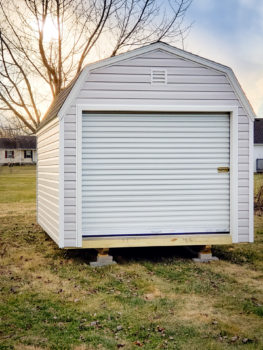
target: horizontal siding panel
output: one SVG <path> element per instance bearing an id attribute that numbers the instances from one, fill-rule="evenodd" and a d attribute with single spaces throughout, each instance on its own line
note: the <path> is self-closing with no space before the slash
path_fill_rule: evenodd
<path id="1" fill-rule="evenodd" d="M 192 82 L 188 83 L 173 83 L 169 82 L 168 84 L 160 86 L 161 85 L 150 85 L 149 87 L 150 82 L 132 83 L 127 81 L 122 83 L 116 82 L 111 82 L 109 83 L 101 81 L 103 82 L 86 82 L 82 89 L 85 91 L 133 91 L 139 91 L 144 92 L 147 90 L 165 92 L 184 92 L 189 91 L 193 92 L 198 91 L 209 92 L 213 91 L 220 92 L 233 92 L 233 89 L 229 83 L 218 83 L 220 84 L 212 83 L 199 83 L 193 84 Z"/>
<path id="2" fill-rule="evenodd" d="M 64 147 L 67 148 L 76 148 L 76 140 L 74 139 L 75 140 L 70 140 L 66 139 L 66 138 L 65 136 Z"/>
<path id="3" fill-rule="evenodd" d="M 65 222 L 64 227 L 65 231 L 72 231 L 76 229 L 76 224 L 74 223 L 69 223 Z M 76 246 L 76 243 L 75 244 Z"/>
<path id="4" fill-rule="evenodd" d="M 42 196 L 41 199 L 41 204 L 39 203 L 38 205 L 42 205 L 42 207 L 47 207 L 51 209 L 54 213 L 55 215 L 57 214 L 58 216 L 58 207 L 59 209 L 58 203 L 54 203 L 54 201 L 50 201 L 47 197 Z"/>
<path id="5" fill-rule="evenodd" d="M 111 98 L 103 96 L 95 98 L 91 98 L 88 96 L 80 98 L 80 97 L 77 98 L 76 103 L 81 104 L 100 104 L 102 109 L 107 108 L 112 105 L 116 106 L 117 104 L 124 105 L 132 105 L 130 104 L 136 105 L 138 109 L 142 106 L 149 106 L 153 109 L 155 105 L 161 106 L 162 104 L 164 107 L 171 106 L 179 106 L 177 105 L 186 106 L 184 105 L 191 106 L 196 106 L 198 103 L 198 106 L 209 106 L 213 105 L 222 106 L 231 106 L 240 104 L 236 99 L 232 100 L 221 99 L 213 99 L 209 100 L 205 98 L 203 99 L 195 99 L 187 100 L 179 99 L 177 100 L 173 98 L 171 99 L 159 99 L 158 96 L 151 99 L 145 99 L 142 94 L 140 99 L 136 99 L 131 96 L 125 99 L 125 98 L 122 99 L 117 96 Z"/>
<path id="6" fill-rule="evenodd" d="M 249 138 L 249 136 L 248 131 L 246 131 L 242 132 L 244 131 L 238 133 L 238 139 L 241 140 L 248 140 Z"/>
<path id="7" fill-rule="evenodd" d="M 43 146 L 47 144 L 51 144 L 57 141 L 58 140 L 58 136 L 55 132 L 54 134 L 45 139 L 41 140 L 42 139 L 38 139 L 38 149 L 39 149 Z"/>
<path id="8" fill-rule="evenodd" d="M 59 200 L 57 196 L 52 195 L 52 194 L 45 191 L 39 187 L 38 188 L 38 201 L 41 202 L 41 199 L 44 198 L 58 206 L 59 204 Z"/>
<path id="9" fill-rule="evenodd" d="M 48 213 L 46 209 L 47 208 L 43 209 L 40 207 L 38 208 L 39 214 L 39 215 L 45 223 L 49 223 L 53 230 L 52 229 L 52 234 L 57 236 L 56 231 L 57 231 L 58 223 L 58 219 L 56 219 L 52 213 Z"/>
<path id="10" fill-rule="evenodd" d="M 248 227 L 248 219 L 242 218 L 238 218 L 238 223 L 239 227 Z"/>
<path id="11" fill-rule="evenodd" d="M 170 67 L 177 68 L 175 67 L 194 68 L 198 68 L 201 66 L 196 63 L 192 61 L 188 61 L 180 58 L 167 58 L 165 59 L 153 58 L 137 57 L 139 58 L 135 58 L 127 60 L 121 61 L 115 64 L 115 66 L 122 67 L 147 67 L 145 68 L 154 67 L 161 67 L 163 68 Z"/>
<path id="12" fill-rule="evenodd" d="M 53 226 L 47 219 L 46 217 L 39 213 L 38 216 L 38 223 L 51 238 L 55 240 L 54 241 L 58 243 L 58 238 L 57 225 Z"/>
<path id="13" fill-rule="evenodd" d="M 39 166 L 45 168 L 43 167 L 57 166 L 57 170 L 59 166 L 59 158 L 57 154 L 56 156 L 52 158 L 40 159 L 38 160 L 38 164 Z"/>
<path id="14" fill-rule="evenodd" d="M 47 192 L 45 193 L 51 195 L 54 197 L 58 198 L 58 191 L 59 193 L 58 185 L 57 188 L 53 188 L 49 186 L 46 186 L 40 183 L 39 182 L 38 186 L 39 192 L 40 190 L 43 194 L 43 192 Z"/>
<path id="15" fill-rule="evenodd" d="M 64 234 L 65 236 L 65 240 L 72 240 L 76 239 L 76 231 L 74 230 L 65 230 Z"/>
<path id="16" fill-rule="evenodd" d="M 239 203 L 248 203 L 249 200 L 247 195 L 239 194 L 238 195 L 238 199 Z"/>
<path id="17" fill-rule="evenodd" d="M 76 191 L 74 190 L 65 190 L 64 192 L 64 196 L 67 198 L 75 198 L 76 196 Z"/>
<path id="18" fill-rule="evenodd" d="M 76 173 L 76 165 L 69 165 L 65 164 L 64 167 L 65 174 L 66 173 L 72 173 L 72 174 Z"/>
<path id="19" fill-rule="evenodd" d="M 65 223 L 75 223 L 76 221 L 76 216 L 74 214 L 72 215 L 68 213 L 67 214 L 66 216 L 65 214 Z"/>
<path id="20" fill-rule="evenodd" d="M 47 219 L 51 221 L 54 226 L 58 226 L 59 222 L 59 218 L 58 213 L 57 211 L 57 215 L 54 215 L 54 210 L 53 212 L 52 208 L 45 206 L 47 205 L 39 204 L 38 209 L 42 215 L 46 217 Z"/>
<path id="21" fill-rule="evenodd" d="M 64 131 L 72 131 L 76 132 L 76 123 L 75 121 L 73 122 L 69 122 L 65 123 L 64 127 Z"/>
<path id="22" fill-rule="evenodd" d="M 73 105 L 73 107 L 70 107 L 72 111 L 67 113 L 64 117 L 64 127 L 65 129 L 65 125 L 69 123 L 75 123 L 76 121 L 76 106 Z"/>
<path id="23" fill-rule="evenodd" d="M 239 203 L 238 208 L 239 212 L 242 211 L 247 211 L 248 213 L 249 209 L 249 204 L 247 203 Z"/>
<path id="24" fill-rule="evenodd" d="M 162 99 L 167 100 L 171 99 L 176 100 L 212 100 L 236 100 L 236 97 L 234 93 L 230 91 L 205 91 L 201 92 L 197 90 L 195 91 L 168 91 L 158 90 L 160 91 L 146 90 L 142 92 L 140 91 L 128 91 L 118 90 L 120 91 L 106 90 L 101 91 L 95 90 L 86 90 L 82 89 L 79 95 L 79 98 L 84 98 L 88 97 L 89 99 L 96 98 L 101 98 L 105 99 L 116 98 L 121 99 L 119 98 L 127 99 L 131 98 L 136 99 Z"/>
<path id="25" fill-rule="evenodd" d="M 37 156 L 38 156 L 38 161 L 43 160 L 51 159 L 54 158 L 58 158 L 59 156 L 59 151 L 58 149 L 54 149 L 54 150 L 47 151 L 39 154 L 39 152 Z"/>
<path id="26" fill-rule="evenodd" d="M 238 154 L 243 156 L 246 155 L 248 156 L 249 154 L 249 149 L 250 148 L 246 147 L 241 148 L 241 146 L 238 150 Z"/>
<path id="27" fill-rule="evenodd" d="M 248 187 L 239 187 L 238 192 L 240 195 L 248 195 L 249 191 Z"/>
<path id="28" fill-rule="evenodd" d="M 95 72 L 91 72 L 86 81 L 90 83 L 94 82 L 95 83 L 99 82 L 106 83 L 126 83 L 128 82 L 132 84 L 134 83 L 139 84 L 137 83 L 150 84 L 151 82 L 151 77 L 150 73 L 146 74 L 136 75 L 127 73 L 123 75 L 117 74 L 106 73 L 102 75 L 103 74 L 96 74 Z M 199 76 L 191 75 L 173 75 L 169 74 L 168 86 L 171 84 L 228 84 L 227 78 L 223 75 L 197 75 Z"/>
<path id="29" fill-rule="evenodd" d="M 41 169 L 38 172 L 39 180 L 40 178 L 43 179 L 58 181 L 59 179 L 59 175 L 57 172 L 56 174 L 51 172 L 51 173 L 46 172 L 42 172 Z"/>
<path id="30" fill-rule="evenodd" d="M 64 205 L 67 206 L 72 206 L 72 208 L 74 207 L 75 209 L 76 203 L 76 198 L 67 198 L 65 195 L 64 201 Z"/>
<path id="31" fill-rule="evenodd" d="M 249 167 L 249 164 L 239 164 L 238 167 L 239 172 L 246 171 L 248 171 Z"/>
<path id="32" fill-rule="evenodd" d="M 64 176 L 64 180 L 65 182 L 68 181 L 76 181 L 76 173 L 75 171 L 73 172 L 65 172 Z"/>
<path id="33" fill-rule="evenodd" d="M 67 191 L 68 189 L 73 190 L 71 189 L 75 190 L 76 188 L 76 181 L 65 181 L 65 183 L 64 187 Z"/>
<path id="34" fill-rule="evenodd" d="M 243 235 L 240 234 L 239 237 L 239 242 L 242 243 L 248 243 L 249 241 L 249 232 L 248 234 L 249 230 L 247 227 L 247 234 Z"/>
<path id="35" fill-rule="evenodd" d="M 76 239 L 65 238 L 64 242 L 64 246 L 67 247 L 76 247 Z"/>
<path id="36" fill-rule="evenodd" d="M 59 141 L 56 141 L 41 147 L 42 148 L 39 148 L 38 152 L 38 156 L 47 153 L 45 152 L 55 151 L 53 150 L 58 150 L 59 148 Z"/>
<path id="37" fill-rule="evenodd" d="M 244 238 L 247 242 L 248 241 L 249 235 L 249 229 L 248 225 L 245 227 L 240 227 L 238 231 L 239 231 L 239 241 L 241 236 L 242 238 L 243 236 L 243 240 Z"/>
<path id="38" fill-rule="evenodd" d="M 248 220 L 249 218 L 249 211 L 247 210 L 241 210 L 243 211 L 239 211 L 238 214 L 238 218 L 240 219 L 244 219 Z"/>
<path id="39" fill-rule="evenodd" d="M 66 166 L 67 165 L 75 165 L 76 163 L 76 156 L 65 156 L 64 158 Z"/>
<path id="40" fill-rule="evenodd" d="M 53 136 L 56 135 L 58 139 L 59 129 L 59 124 L 57 123 L 56 125 L 50 128 L 40 135 L 38 137 L 38 144 L 39 144 L 43 142 L 47 139 L 48 139 Z"/>
<path id="41" fill-rule="evenodd" d="M 64 209 L 65 214 L 75 215 L 75 219 L 76 217 L 76 207 L 72 205 L 66 205 L 65 204 Z"/>
<path id="42" fill-rule="evenodd" d="M 120 75 L 122 74 L 126 75 L 127 74 L 131 74 L 138 75 L 143 74 L 143 75 L 152 73 L 151 72 L 151 67 L 141 67 L 123 66 L 114 65 L 106 67 L 97 69 L 95 74 L 108 74 L 108 73 Z M 220 72 L 202 67 L 191 67 L 193 68 L 185 67 L 167 67 L 167 74 L 168 76 L 173 75 L 192 75 L 190 76 L 197 75 L 220 76 L 224 75 Z"/>
<path id="43" fill-rule="evenodd" d="M 54 188 L 54 189 L 58 189 L 59 184 L 58 180 L 51 179 L 47 179 L 43 178 L 45 179 L 40 178 L 39 180 L 38 178 L 38 184 L 43 185 L 47 187 Z"/>
<path id="44" fill-rule="evenodd" d="M 76 148 L 65 148 L 64 151 L 64 155 L 67 156 L 76 156 Z"/>

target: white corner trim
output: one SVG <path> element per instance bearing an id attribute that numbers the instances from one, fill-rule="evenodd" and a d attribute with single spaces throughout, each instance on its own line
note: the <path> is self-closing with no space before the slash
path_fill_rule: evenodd
<path id="1" fill-rule="evenodd" d="M 39 206 L 38 189 L 38 180 L 39 176 L 38 171 L 38 158 L 37 156 L 36 163 L 36 221 L 39 225 L 39 209 L 38 211 Z M 36 149 L 38 155 L 38 134 L 35 135 L 37 135 L 36 138 Z"/>
<path id="2" fill-rule="evenodd" d="M 59 248 L 64 248 L 65 244 L 64 239 L 64 208 L 64 118 L 60 120 L 59 121 L 59 243 L 58 241 Z"/>
<path id="3" fill-rule="evenodd" d="M 158 49 L 165 51 L 200 64 L 205 67 L 214 69 L 225 74 L 229 80 L 229 81 L 240 100 L 241 104 L 246 111 L 252 121 L 256 117 L 252 107 L 249 102 L 236 77 L 231 68 L 228 67 L 213 61 L 193 54 L 169 45 L 160 42 L 153 44 L 149 45 L 121 54 L 117 56 L 108 58 L 92 64 L 86 66 L 81 73 L 63 105 L 60 110 L 58 114 L 59 118 L 63 118 L 64 115 L 74 100 L 78 95 L 80 90 L 88 76 L 90 71 L 111 65 L 121 61 L 129 59 L 152 51 Z"/>
<path id="4" fill-rule="evenodd" d="M 238 107 L 233 107 L 230 113 L 230 230 L 232 237 L 232 243 L 238 243 L 238 184 Z"/>
<path id="5" fill-rule="evenodd" d="M 82 110 L 77 104 L 76 107 L 76 247 L 82 247 Z"/>
<path id="6" fill-rule="evenodd" d="M 249 242 L 254 242 L 254 163 L 254 124 L 250 119 L 249 121 Z"/>
<path id="7" fill-rule="evenodd" d="M 224 112 L 230 114 L 230 193 L 230 233 L 233 243 L 238 243 L 238 106 L 186 106 L 176 106 L 178 105 L 171 106 L 155 105 L 157 106 L 147 105 L 142 106 L 130 105 L 113 105 L 109 106 L 103 105 L 79 104 L 76 106 L 77 120 L 77 132 L 76 136 L 77 140 L 77 188 L 76 192 L 77 198 L 77 224 L 78 246 L 81 247 L 82 243 L 81 225 L 82 223 L 82 195 L 81 176 L 82 148 L 81 150 L 82 142 L 82 115 L 84 111 L 93 111 L 110 112 L 114 111 L 141 112 L 187 112 L 185 113 L 194 112 Z"/>

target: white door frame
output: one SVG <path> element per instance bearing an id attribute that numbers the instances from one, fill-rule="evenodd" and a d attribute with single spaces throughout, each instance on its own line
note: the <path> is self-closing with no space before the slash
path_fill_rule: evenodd
<path id="1" fill-rule="evenodd" d="M 76 107 L 76 180 L 76 232 L 76 247 L 82 247 L 82 116 L 84 111 L 93 112 L 146 112 L 165 112 L 175 112 L 173 113 L 183 112 L 187 113 L 202 112 L 207 113 L 209 112 L 230 113 L 230 233 L 233 243 L 238 243 L 238 106 L 181 106 L 145 105 L 141 106 L 135 105 L 127 105 L 77 104 Z"/>

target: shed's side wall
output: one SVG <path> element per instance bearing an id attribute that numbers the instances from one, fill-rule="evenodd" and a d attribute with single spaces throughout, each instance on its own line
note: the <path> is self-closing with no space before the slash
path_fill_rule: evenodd
<path id="1" fill-rule="evenodd" d="M 132 59 L 125 60 L 110 66 L 96 69 L 91 71 L 79 93 L 79 97 L 72 104 L 64 118 L 65 131 L 65 166 L 64 170 L 65 178 L 65 246 L 74 246 L 76 241 L 76 126 L 76 104 L 100 104 L 105 111 L 109 105 L 133 105 L 138 106 L 142 105 L 185 106 L 212 106 L 238 106 L 239 167 L 239 192 L 238 233 L 240 242 L 249 242 L 249 164 L 248 160 L 249 150 L 249 130 L 248 117 L 225 74 L 209 68 L 204 67 L 192 61 L 186 60 L 161 50 L 156 50 Z M 162 67 L 167 69 L 168 85 L 151 85 L 151 67 Z"/>
<path id="2" fill-rule="evenodd" d="M 59 123 L 57 118 L 51 122 L 40 130 L 37 136 L 37 150 L 38 154 L 37 165 L 37 220 L 39 224 L 51 237 L 55 241 L 59 244 Z"/>

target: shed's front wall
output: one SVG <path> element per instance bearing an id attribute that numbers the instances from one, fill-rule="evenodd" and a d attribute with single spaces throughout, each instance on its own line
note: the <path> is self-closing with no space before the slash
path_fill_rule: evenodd
<path id="1" fill-rule="evenodd" d="M 37 153 L 38 157 L 37 162 L 37 221 L 58 245 L 59 243 L 59 120 L 56 118 L 40 130 L 37 135 Z"/>
<path id="2" fill-rule="evenodd" d="M 65 234 L 64 243 L 65 247 L 76 246 L 77 237 L 76 230 L 76 105 L 81 104 L 100 105 L 103 111 L 110 105 L 133 105 L 138 107 L 147 105 L 172 106 L 238 106 L 238 169 L 239 173 L 238 190 L 238 242 L 249 242 L 249 236 L 249 141 L 249 119 L 225 74 L 210 68 L 206 68 L 190 60 L 186 60 L 162 50 L 155 50 L 145 54 L 105 67 L 91 71 L 80 91 L 79 96 L 71 105 L 64 118 L 64 168 L 65 206 L 64 210 L 65 220 Z M 151 71 L 152 67 L 162 67 L 167 69 L 167 85 L 151 85 Z"/>

